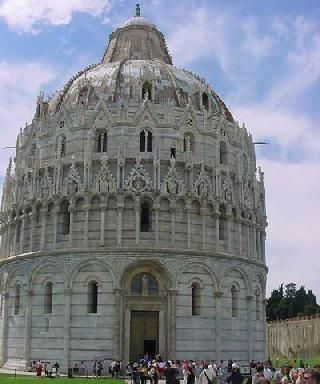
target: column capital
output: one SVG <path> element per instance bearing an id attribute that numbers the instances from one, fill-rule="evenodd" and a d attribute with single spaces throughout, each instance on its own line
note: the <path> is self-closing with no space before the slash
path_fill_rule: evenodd
<path id="1" fill-rule="evenodd" d="M 32 296 L 33 294 L 33 290 L 28 288 L 27 289 L 26 287 L 25 292 L 27 296 Z"/>
<path id="2" fill-rule="evenodd" d="M 252 295 L 247 295 L 246 297 L 247 301 L 249 301 L 253 300 L 254 296 Z"/>
<path id="3" fill-rule="evenodd" d="M 64 291 L 65 296 L 71 296 L 72 292 L 72 288 L 65 288 Z"/>
<path id="4" fill-rule="evenodd" d="M 223 296 L 223 292 L 221 291 L 215 291 L 214 294 L 215 297 L 218 298 L 222 297 Z"/>

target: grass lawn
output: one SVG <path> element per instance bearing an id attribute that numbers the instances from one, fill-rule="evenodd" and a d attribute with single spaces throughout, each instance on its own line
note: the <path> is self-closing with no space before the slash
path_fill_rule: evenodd
<path id="1" fill-rule="evenodd" d="M 272 359 L 273 366 L 277 368 L 287 364 L 291 365 L 297 368 L 299 367 L 300 359 L 301 358 L 291 359 L 293 358 L 289 359 L 281 358 L 279 359 Z M 317 358 L 310 358 L 302 359 L 306 367 L 307 366 L 314 367 L 315 365 L 319 365 L 320 363 L 320 357 L 315 357 Z"/>
<path id="2" fill-rule="evenodd" d="M 41 384 L 47 383 L 47 384 L 51 383 L 62 384 L 86 384 L 91 383 L 91 384 L 95 383 L 114 384 L 123 384 L 126 382 L 123 380 L 109 379 L 103 378 L 97 379 L 87 378 L 89 379 L 83 378 L 67 378 L 63 377 L 52 379 L 42 377 L 40 378 L 33 376 L 29 376 L 17 375 L 15 379 L 14 374 L 0 374 L 0 384 L 36 384 L 43 383 Z"/>

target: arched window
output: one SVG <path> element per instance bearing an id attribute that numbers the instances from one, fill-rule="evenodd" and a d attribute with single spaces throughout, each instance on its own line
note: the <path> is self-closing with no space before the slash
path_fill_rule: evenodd
<path id="1" fill-rule="evenodd" d="M 227 156 L 227 147 L 226 142 L 222 141 L 221 143 L 220 141 L 220 164 L 225 165 L 227 165 L 228 161 Z"/>
<path id="2" fill-rule="evenodd" d="M 208 94 L 204 92 L 203 94 L 202 92 L 202 104 L 204 109 L 207 110 L 209 109 L 209 101 Z"/>
<path id="3" fill-rule="evenodd" d="M 107 152 L 107 133 L 105 132 L 99 132 L 97 138 L 97 151 L 98 153 Z"/>
<path id="4" fill-rule="evenodd" d="M 260 296 L 258 290 L 255 294 L 255 299 L 256 303 L 255 301 L 256 311 L 256 320 L 260 320 Z"/>
<path id="5" fill-rule="evenodd" d="M 21 289 L 19 284 L 18 283 L 15 287 L 14 305 L 14 315 L 19 315 L 20 311 L 20 303 L 21 293 Z"/>
<path id="6" fill-rule="evenodd" d="M 144 202 L 141 204 L 140 217 L 140 231 L 143 232 L 150 232 L 151 230 L 151 225 L 152 221 L 151 212 L 150 206 L 148 202 Z"/>
<path id="7" fill-rule="evenodd" d="M 191 133 L 187 133 L 184 135 L 183 142 L 183 152 L 192 152 L 194 149 L 194 141 L 193 137 Z"/>
<path id="8" fill-rule="evenodd" d="M 192 316 L 199 316 L 200 314 L 201 302 L 201 298 L 200 285 L 198 282 L 194 282 L 191 286 L 191 290 L 192 306 Z"/>
<path id="9" fill-rule="evenodd" d="M 152 132 L 151 132 L 147 130 L 144 130 L 140 132 L 140 152 L 152 152 Z"/>
<path id="10" fill-rule="evenodd" d="M 62 234 L 67 235 L 65 234 L 69 234 L 70 230 L 70 219 L 69 204 L 68 202 L 64 202 L 61 207 L 62 223 Z"/>
<path id="11" fill-rule="evenodd" d="M 88 313 L 97 313 L 98 305 L 98 283 L 95 281 L 90 281 L 88 284 Z"/>
<path id="12" fill-rule="evenodd" d="M 52 312 L 53 294 L 53 285 L 51 282 L 47 282 L 44 288 L 44 313 L 47 314 L 51 314 Z"/>
<path id="13" fill-rule="evenodd" d="M 156 296 L 159 294 L 159 288 L 158 283 L 156 279 L 152 274 L 145 272 L 140 272 L 132 278 L 130 288 L 131 295 Z"/>
<path id="14" fill-rule="evenodd" d="M 142 99 L 145 100 L 152 100 L 152 86 L 149 82 L 145 82 L 143 85 L 142 90 Z"/>
<path id="15" fill-rule="evenodd" d="M 231 288 L 231 301 L 232 317 L 238 317 L 238 291 L 236 286 L 234 284 Z"/>
<path id="16" fill-rule="evenodd" d="M 226 212 L 225 208 L 222 204 L 219 208 L 220 213 L 219 220 L 219 240 L 226 240 L 227 238 L 227 227 Z"/>

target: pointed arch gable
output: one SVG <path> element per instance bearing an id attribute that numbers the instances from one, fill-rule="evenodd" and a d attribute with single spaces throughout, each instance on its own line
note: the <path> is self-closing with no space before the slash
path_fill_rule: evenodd
<path id="1" fill-rule="evenodd" d="M 72 120 L 67 109 L 64 104 L 65 103 L 62 103 L 55 117 L 56 122 L 54 130 L 54 132 L 57 132 L 66 133 L 67 130 L 72 130 L 73 124 Z M 63 127 L 59 126 L 62 121 L 64 122 Z"/>
<path id="2" fill-rule="evenodd" d="M 191 104 L 187 105 L 183 113 L 182 117 L 178 123 L 178 125 L 180 132 L 181 136 L 190 131 L 195 132 L 196 130 L 199 134 L 200 131 L 198 123 L 198 119 L 196 113 L 196 112 Z M 188 122 L 189 122 L 190 117 L 192 120 L 192 126 L 190 126 Z"/>
<path id="3" fill-rule="evenodd" d="M 110 126 L 114 125 L 114 121 L 113 117 L 104 101 L 100 99 L 99 100 L 99 101 L 95 108 L 93 112 L 92 118 L 90 123 L 89 123 L 93 128 L 95 131 L 97 128 L 101 128 L 101 117 L 103 120 L 103 122 L 108 122 L 106 123 Z"/>
<path id="4" fill-rule="evenodd" d="M 134 118 L 134 122 L 137 127 L 139 126 L 143 127 L 148 126 L 148 128 L 151 124 L 151 127 L 155 128 L 159 126 L 160 124 L 157 115 L 153 106 L 151 103 L 145 102 L 147 103 L 142 103 Z M 148 117 L 147 121 L 143 118 Z"/>

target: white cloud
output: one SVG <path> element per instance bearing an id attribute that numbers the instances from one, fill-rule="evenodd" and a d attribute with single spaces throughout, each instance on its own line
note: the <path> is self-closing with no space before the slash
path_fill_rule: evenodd
<path id="1" fill-rule="evenodd" d="M 319 181 L 320 165 L 279 163 L 272 161 L 263 160 L 262 165 L 266 175 L 266 190 L 268 217 L 269 225 L 267 229 L 267 263 L 270 269 L 268 284 L 269 290 L 275 289 L 282 283 L 295 282 L 299 285 L 304 285 L 320 297 L 320 288 L 318 282 L 319 269 L 318 265 L 318 251 L 320 247 L 319 227 L 320 207 L 320 185 Z"/>
<path id="2" fill-rule="evenodd" d="M 1 130 L 1 142 L 0 147 L 14 146 L 16 142 L 16 138 L 19 128 L 32 119 L 35 111 L 36 102 L 36 98 L 43 86 L 54 79 L 55 75 L 55 71 L 49 66 L 44 64 L 35 62 L 23 63 L 0 61 L 0 102 Z M 14 155 L 14 150 L 0 150 L 0 168 L 2 175 L 4 174 L 9 155 Z"/>
<path id="3" fill-rule="evenodd" d="M 78 12 L 87 13 L 94 16 L 100 16 L 110 5 L 110 0 L 3 0 L 0 3 L 0 17 L 4 18 L 7 24 L 14 29 L 24 32 L 37 32 L 39 24 L 44 24 L 61 25 L 70 23 L 71 20 L 74 13 Z"/>

